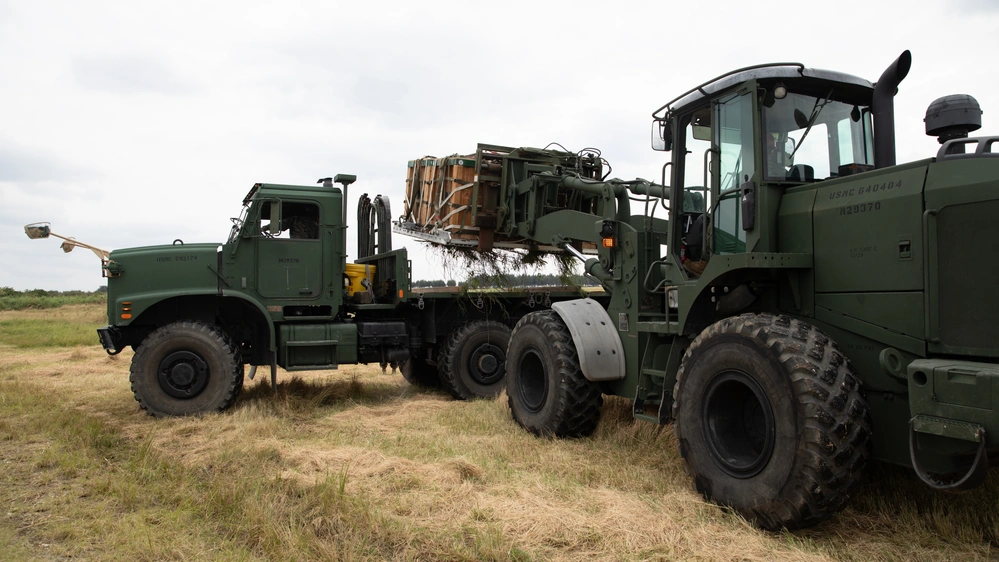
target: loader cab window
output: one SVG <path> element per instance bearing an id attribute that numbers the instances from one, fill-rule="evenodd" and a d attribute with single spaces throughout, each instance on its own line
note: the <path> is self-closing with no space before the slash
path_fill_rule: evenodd
<path id="1" fill-rule="evenodd" d="M 715 141 L 719 151 L 717 192 L 714 198 L 716 205 L 711 215 L 713 228 L 712 245 L 713 253 L 738 253 L 746 251 L 746 232 L 743 228 L 740 187 L 755 178 L 755 136 L 753 132 L 753 97 L 748 91 L 721 99 L 715 107 L 716 118 Z"/>
<path id="2" fill-rule="evenodd" d="M 828 90 L 820 94 L 788 93 L 783 99 L 769 100 L 763 107 L 764 128 L 762 145 L 767 152 L 764 164 L 766 181 L 810 182 L 836 177 L 860 170 L 868 169 L 873 163 L 873 140 L 870 111 L 868 107 L 835 100 L 835 90 Z"/>

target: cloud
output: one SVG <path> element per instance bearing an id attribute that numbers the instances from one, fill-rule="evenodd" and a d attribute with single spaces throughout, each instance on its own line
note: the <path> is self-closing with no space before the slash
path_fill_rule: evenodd
<path id="1" fill-rule="evenodd" d="M 168 64 L 154 58 L 134 55 L 119 55 L 117 56 L 96 56 L 76 58 L 72 62 L 72 72 L 76 82 L 83 88 L 100 92 L 107 92 L 123 94 L 144 94 L 185 95 L 196 92 L 199 88 L 195 82 L 175 72 Z"/>
<path id="2" fill-rule="evenodd" d="M 977 14 L 983 12 L 999 12 L 999 3 L 994 0 L 959 0 L 952 5 L 960 12 L 971 14 Z"/>
<path id="3" fill-rule="evenodd" d="M 42 149 L 30 149 L 0 142 L 0 182 L 12 182 L 23 183 L 53 181 L 77 181 L 93 179 L 99 175 L 96 170 L 78 165 Z"/>

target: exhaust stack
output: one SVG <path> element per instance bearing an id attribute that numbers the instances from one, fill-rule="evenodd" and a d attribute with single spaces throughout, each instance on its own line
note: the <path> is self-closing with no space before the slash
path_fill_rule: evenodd
<path id="1" fill-rule="evenodd" d="M 874 123 L 874 163 L 876 169 L 892 166 L 896 164 L 894 117 L 893 97 L 896 93 L 898 84 L 906 77 L 911 65 L 911 56 L 910 51 L 906 50 L 886 69 L 876 83 L 873 95 L 872 108 Z"/>

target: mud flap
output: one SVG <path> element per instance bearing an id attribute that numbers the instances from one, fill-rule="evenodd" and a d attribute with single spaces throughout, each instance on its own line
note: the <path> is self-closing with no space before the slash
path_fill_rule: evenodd
<path id="1" fill-rule="evenodd" d="M 587 380 L 595 382 L 617 380 L 623 379 L 626 375 L 623 345 L 614 323 L 605 309 L 595 300 L 587 298 L 559 302 L 552 304 L 552 308 L 562 319 L 569 330 L 578 353 L 581 371 Z"/>

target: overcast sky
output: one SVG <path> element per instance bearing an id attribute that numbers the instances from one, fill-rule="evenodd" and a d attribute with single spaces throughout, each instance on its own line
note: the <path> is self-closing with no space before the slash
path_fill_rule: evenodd
<path id="1" fill-rule="evenodd" d="M 0 1 L 0 287 L 93 290 L 104 283 L 97 258 L 83 249 L 63 256 L 57 240 L 28 240 L 22 226 L 34 221 L 51 221 L 53 231 L 107 249 L 172 242 L 223 242 L 243 197 L 254 182 L 309 184 L 340 172 L 358 175 L 349 195 L 351 221 L 359 193 L 389 195 L 395 216 L 401 214 L 407 161 L 422 156 L 473 152 L 477 143 L 540 147 L 557 141 L 571 150 L 598 146 L 621 178 L 657 178 L 666 155 L 649 149 L 650 113 L 676 95 L 712 77 L 741 66 L 788 60 L 874 79 L 905 49 L 911 49 L 914 63 L 895 100 L 898 162 L 934 156 L 937 140 L 924 135 L 922 119 L 930 102 L 949 93 L 974 95 L 984 109 L 982 134 L 999 134 L 999 76 L 994 59 L 999 47 L 999 0 L 784 2 L 626 2 L 336 2 L 149 2 Z M 415 278 L 445 278 L 441 263 L 412 240 L 396 234 L 394 244 L 410 249 Z M 357 254 L 351 222 L 349 255 Z"/>

